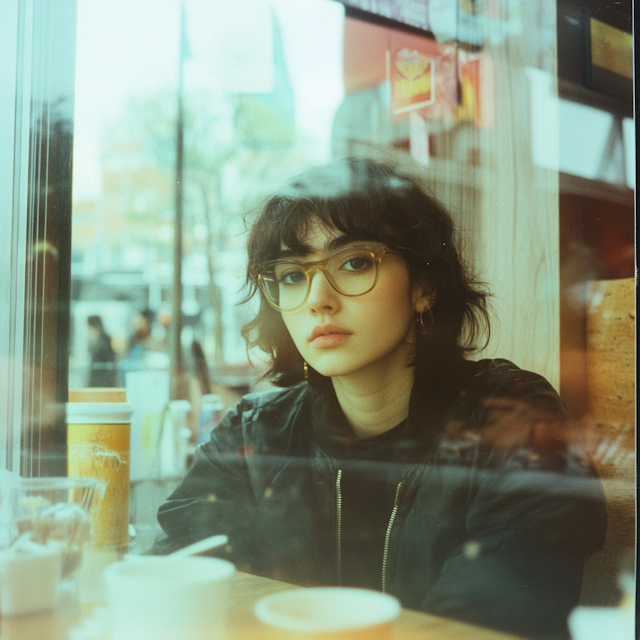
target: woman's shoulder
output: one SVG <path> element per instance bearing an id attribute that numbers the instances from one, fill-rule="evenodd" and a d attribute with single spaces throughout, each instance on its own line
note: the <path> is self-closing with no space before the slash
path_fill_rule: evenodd
<path id="1" fill-rule="evenodd" d="M 240 442 L 245 446 L 263 445 L 268 448 L 277 447 L 279 439 L 286 444 L 289 440 L 294 424 L 310 422 L 304 419 L 310 412 L 306 403 L 309 396 L 308 386 L 305 382 L 294 386 L 247 394 L 235 405 L 228 410 L 220 424 L 212 433 L 212 439 L 220 447 L 228 441 Z"/>
<path id="2" fill-rule="evenodd" d="M 460 463 L 485 460 L 481 464 L 511 466 L 521 469 L 550 469 L 575 472 L 581 474 L 591 471 L 588 457 L 572 431 L 569 413 L 565 404 L 553 387 L 543 376 L 523 369 L 503 358 L 470 362 L 465 366 L 467 374 L 459 399 L 446 418 L 440 446 L 442 455 L 453 454 L 452 460 Z"/>
<path id="3" fill-rule="evenodd" d="M 495 358 L 497 359 L 484 359 L 477 361 L 468 361 L 467 391 L 477 397 L 481 397 L 484 401 L 488 398 L 494 398 L 525 403 L 539 408 L 543 407 L 566 416 L 567 412 L 566 406 L 557 392 L 545 377 L 534 372 L 521 368 L 507 359 Z"/>
<path id="4" fill-rule="evenodd" d="M 512 378 L 515 382 L 519 380 L 536 379 L 546 381 L 542 376 L 531 371 L 523 369 L 508 359 L 500 358 L 492 358 L 473 361 L 466 361 L 467 366 L 471 369 L 475 377 L 495 381 L 506 381 Z"/>
<path id="5" fill-rule="evenodd" d="M 302 404 L 308 396 L 308 384 L 303 382 L 290 387 L 269 389 L 264 391 L 256 392 L 245 395 L 238 403 L 235 407 L 238 412 L 243 414 L 252 418 L 263 413 L 276 412 L 284 410 L 293 410 Z"/>

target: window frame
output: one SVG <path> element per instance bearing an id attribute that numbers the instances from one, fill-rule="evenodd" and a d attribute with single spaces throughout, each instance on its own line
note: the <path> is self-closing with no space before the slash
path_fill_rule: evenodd
<path id="1" fill-rule="evenodd" d="M 1 462 L 5 468 L 24 476 L 66 475 L 66 434 L 64 407 L 68 394 L 68 365 L 71 247 L 71 204 L 75 54 L 76 0 L 8 0 L 2 3 L 0 25 L 3 59 L 0 85 L 2 94 L 0 136 L 3 141 L 0 203 L 11 215 L 3 217 L 0 237 L 3 273 L 8 274 L 0 290 L 2 305 L 0 312 L 0 374 L 7 379 L 6 400 L 0 408 Z"/>

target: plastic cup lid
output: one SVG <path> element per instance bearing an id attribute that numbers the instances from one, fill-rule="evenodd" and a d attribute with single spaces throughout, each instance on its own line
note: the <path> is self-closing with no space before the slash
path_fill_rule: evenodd
<path id="1" fill-rule="evenodd" d="M 68 422 L 79 422 L 85 419 L 89 419 L 94 420 L 100 418 L 106 421 L 111 420 L 130 420 L 133 410 L 132 404 L 128 402 L 72 402 L 66 404 L 66 416 Z"/>

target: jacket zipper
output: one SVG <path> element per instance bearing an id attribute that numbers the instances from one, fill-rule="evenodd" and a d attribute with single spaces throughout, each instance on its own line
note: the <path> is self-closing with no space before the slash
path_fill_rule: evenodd
<path id="1" fill-rule="evenodd" d="M 394 504 L 388 525 L 385 536 L 382 566 L 382 592 L 386 594 L 386 575 L 387 563 L 391 533 L 398 510 L 400 496 L 404 481 L 400 481 L 397 487 L 394 500 Z"/>
<path id="2" fill-rule="evenodd" d="M 336 556 L 338 576 L 338 584 L 342 586 L 342 558 L 341 549 L 342 527 L 342 501 L 341 488 L 342 470 L 338 470 L 336 478 Z M 386 592 L 386 572 L 391 532 L 398 511 L 401 492 L 404 483 L 404 479 L 397 486 L 394 500 L 394 504 L 386 531 L 384 545 L 382 564 L 382 593 Z"/>
<path id="3" fill-rule="evenodd" d="M 338 577 L 338 584 L 342 586 L 342 568 L 341 545 L 341 531 L 342 505 L 341 486 L 342 470 L 338 470 L 336 480 L 336 554 Z"/>

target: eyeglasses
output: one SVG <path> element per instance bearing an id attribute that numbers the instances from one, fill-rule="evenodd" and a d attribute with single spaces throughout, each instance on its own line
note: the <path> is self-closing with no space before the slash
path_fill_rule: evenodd
<path id="1" fill-rule="evenodd" d="M 310 294 L 311 274 L 316 271 L 322 271 L 331 285 L 339 294 L 352 297 L 363 295 L 374 289 L 378 279 L 380 265 L 383 255 L 390 253 L 398 253 L 382 245 L 358 245 L 343 248 L 333 253 L 324 260 L 303 263 L 293 259 L 284 259 L 267 262 L 257 274 L 257 283 L 263 292 L 269 304 L 278 311 L 292 311 L 304 306 Z"/>

